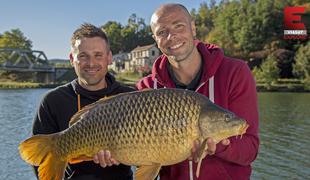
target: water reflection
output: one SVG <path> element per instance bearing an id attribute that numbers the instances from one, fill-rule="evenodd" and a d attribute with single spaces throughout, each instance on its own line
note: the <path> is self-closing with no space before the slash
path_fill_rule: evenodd
<path id="1" fill-rule="evenodd" d="M 11 180 L 25 180 L 23 179 L 31 180 L 35 180 L 31 167 L 26 164 L 21 159 L 18 152 L 18 145 L 21 141 L 30 136 L 31 132 L 32 119 L 34 115 L 36 108 L 37 104 L 43 93 L 47 91 L 47 89 L 22 89 L 18 90 L 0 90 L 0 135 L 0 150 L 1 154 L 0 159 L 0 179 Z"/>
<path id="2" fill-rule="evenodd" d="M 309 155 L 310 141 L 308 140 L 310 133 L 310 94 L 284 93 L 259 93 L 260 127 L 260 133 L 261 141 L 260 152 L 257 159 L 254 164 L 254 168 L 253 179 L 306 179 L 310 177 L 310 171 Z"/>

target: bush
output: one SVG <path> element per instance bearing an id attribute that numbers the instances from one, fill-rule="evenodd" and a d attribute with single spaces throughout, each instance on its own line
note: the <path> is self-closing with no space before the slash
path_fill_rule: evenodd
<path id="1" fill-rule="evenodd" d="M 276 59 L 273 55 L 269 55 L 266 59 L 261 65 L 260 68 L 255 67 L 253 70 L 253 74 L 256 80 L 256 81 L 265 83 L 267 88 L 271 88 L 272 85 L 276 83 L 279 77 L 279 68 L 277 67 L 277 63 Z"/>
<path id="2" fill-rule="evenodd" d="M 257 83 L 263 83 L 262 74 L 262 70 L 258 67 L 254 67 L 254 70 L 253 68 L 252 73 Z"/>
<path id="3" fill-rule="evenodd" d="M 303 80 L 304 88 L 306 90 L 310 91 L 310 77 L 307 78 Z"/>
<path id="4" fill-rule="evenodd" d="M 293 66 L 293 73 L 294 73 L 296 77 L 297 77 L 302 79 L 307 78 L 305 79 L 310 78 L 310 40 L 305 46 L 301 46 L 298 50 L 295 57 L 295 63 Z"/>

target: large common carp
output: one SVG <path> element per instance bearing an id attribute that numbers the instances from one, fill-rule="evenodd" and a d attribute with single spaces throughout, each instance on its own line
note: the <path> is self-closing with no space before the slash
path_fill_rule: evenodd
<path id="1" fill-rule="evenodd" d="M 200 162 L 206 145 L 206 138 L 211 137 L 217 142 L 232 136 L 242 135 L 246 131 L 248 124 L 243 120 L 238 118 L 232 113 L 219 107 L 211 102 L 207 97 L 192 91 L 177 89 L 160 89 L 135 92 L 124 93 L 112 97 L 104 98 L 92 104 L 86 106 L 72 117 L 69 128 L 61 132 L 48 135 L 36 135 L 22 142 L 19 147 L 21 157 L 27 162 L 38 167 L 40 180 L 59 180 L 63 178 L 67 163 L 76 163 L 85 160 L 91 160 L 98 151 L 104 149 L 110 151 L 113 158 L 124 164 L 139 166 L 134 177 L 138 180 L 149 179 L 154 179 L 158 173 L 161 166 L 174 164 L 182 161 L 188 158 L 191 154 L 191 149 L 195 140 L 199 140 L 202 145 L 198 151 L 198 155 Z"/>

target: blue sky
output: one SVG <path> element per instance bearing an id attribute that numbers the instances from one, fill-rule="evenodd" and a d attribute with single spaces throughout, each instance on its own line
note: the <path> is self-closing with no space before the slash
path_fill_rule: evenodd
<path id="1" fill-rule="evenodd" d="M 25 36 L 33 42 L 33 49 L 44 51 L 49 59 L 58 58 L 67 59 L 70 47 L 69 41 L 74 30 L 79 27 L 80 24 L 87 22 L 100 26 L 111 20 L 119 22 L 124 25 L 126 24 L 129 17 L 132 13 L 136 13 L 137 16 L 145 19 L 146 23 L 149 24 L 150 17 L 152 13 L 160 4 L 172 2 L 180 3 L 184 5 L 190 10 L 193 8 L 198 9 L 203 0 L 178 0 L 174 1 L 158 0 L 83 0 L 0 0 L 0 33 L 13 29 L 18 28 L 23 32 Z"/>

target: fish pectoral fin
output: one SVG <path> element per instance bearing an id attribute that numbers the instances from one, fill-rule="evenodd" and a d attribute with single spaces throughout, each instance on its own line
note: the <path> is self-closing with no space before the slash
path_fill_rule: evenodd
<path id="1" fill-rule="evenodd" d="M 206 155 L 207 152 L 206 151 L 208 147 L 207 143 L 207 139 L 205 139 L 202 143 L 200 147 L 198 148 L 196 157 L 195 158 L 195 162 L 199 162 L 198 163 L 196 171 L 196 177 L 198 178 L 200 173 L 200 169 L 202 160 Z"/>
<path id="2" fill-rule="evenodd" d="M 91 157 L 84 155 L 79 156 L 74 158 L 71 158 L 69 161 L 70 164 L 75 164 L 85 161 L 92 161 L 93 159 L 93 157 Z"/>
<path id="3" fill-rule="evenodd" d="M 140 166 L 135 173 L 135 179 L 138 180 L 154 180 L 158 174 L 161 167 L 161 165 L 159 164 L 153 164 L 155 165 L 150 165 Z"/>

